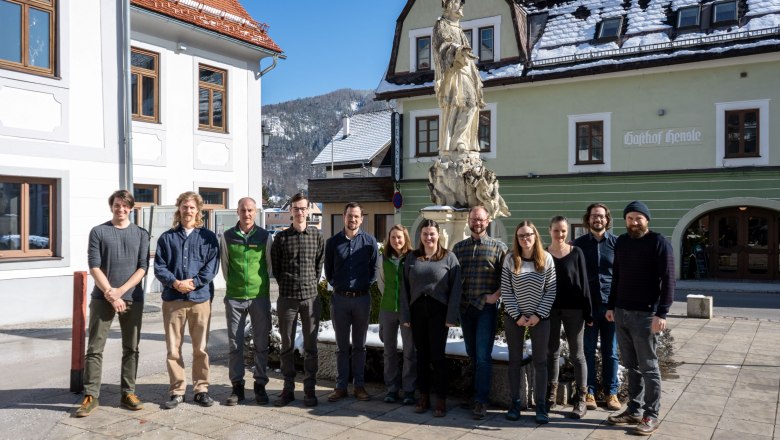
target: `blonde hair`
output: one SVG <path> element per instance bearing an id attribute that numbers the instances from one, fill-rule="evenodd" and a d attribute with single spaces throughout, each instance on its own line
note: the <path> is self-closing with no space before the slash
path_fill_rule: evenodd
<path id="1" fill-rule="evenodd" d="M 191 191 L 187 191 L 179 195 L 176 201 L 177 210 L 174 214 L 172 228 L 177 228 L 181 223 L 181 215 L 179 208 L 185 201 L 194 200 L 198 211 L 196 217 L 195 228 L 203 227 L 204 223 L 203 218 L 203 205 L 204 203 L 202 197 L 197 193 Z"/>
<path id="2" fill-rule="evenodd" d="M 517 231 L 523 227 L 528 227 L 532 229 L 535 238 L 532 253 L 532 257 L 535 269 L 538 273 L 544 271 L 546 262 L 544 249 L 541 238 L 535 225 L 529 220 L 524 220 L 518 224 L 515 230 L 513 241 L 513 252 L 514 272 L 519 275 L 522 263 L 521 262 L 522 249 L 517 236 Z"/>
<path id="3" fill-rule="evenodd" d="M 390 258 L 394 256 L 398 258 L 402 257 L 412 250 L 410 236 L 408 232 L 407 228 L 400 224 L 397 224 L 392 226 L 388 232 L 386 240 L 384 244 L 383 251 L 383 258 Z M 395 229 L 402 232 L 404 239 L 404 245 L 402 249 L 400 254 L 394 249 L 390 243 L 390 235 Z"/>

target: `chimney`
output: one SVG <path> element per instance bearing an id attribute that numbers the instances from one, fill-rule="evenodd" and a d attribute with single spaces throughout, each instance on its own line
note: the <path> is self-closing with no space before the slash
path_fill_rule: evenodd
<path id="1" fill-rule="evenodd" d="M 345 138 L 349 136 L 350 134 L 350 117 L 346 114 L 345 113 L 342 117 L 342 127 L 343 137 Z"/>

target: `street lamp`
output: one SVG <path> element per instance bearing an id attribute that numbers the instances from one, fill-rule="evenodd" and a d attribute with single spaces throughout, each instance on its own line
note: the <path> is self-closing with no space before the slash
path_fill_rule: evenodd
<path id="1" fill-rule="evenodd" d="M 267 149 L 269 145 L 271 136 L 271 131 L 267 123 L 265 121 L 261 123 L 262 143 L 262 157 L 265 158 Z"/>

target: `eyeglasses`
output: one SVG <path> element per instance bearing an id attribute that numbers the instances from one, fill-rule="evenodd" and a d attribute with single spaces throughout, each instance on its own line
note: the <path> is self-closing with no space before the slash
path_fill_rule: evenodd
<path id="1" fill-rule="evenodd" d="M 518 239 L 523 240 L 528 240 L 532 238 L 535 234 L 536 233 L 530 233 L 526 234 L 517 234 Z"/>
<path id="2" fill-rule="evenodd" d="M 488 221 L 488 219 L 486 218 L 469 218 L 469 221 L 480 223 L 484 223 Z"/>
<path id="3" fill-rule="evenodd" d="M 293 207 L 292 210 L 296 212 L 303 212 L 307 210 L 309 208 L 305 207 Z"/>
<path id="4" fill-rule="evenodd" d="M 607 217 L 604 215 L 596 214 L 592 214 L 588 217 L 595 219 L 604 219 Z"/>

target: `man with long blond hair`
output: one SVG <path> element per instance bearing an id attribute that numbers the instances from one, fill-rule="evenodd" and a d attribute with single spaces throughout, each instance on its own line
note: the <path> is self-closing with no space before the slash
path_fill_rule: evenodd
<path id="1" fill-rule="evenodd" d="M 186 388 L 185 370 L 181 348 L 185 324 L 188 324 L 193 350 L 193 361 L 192 372 L 194 401 L 202 406 L 211 406 L 215 402 L 208 394 L 209 357 L 207 351 L 208 331 L 210 322 L 212 282 L 219 268 L 219 244 L 215 233 L 203 227 L 202 213 L 203 198 L 195 192 L 185 192 L 178 196 L 176 203 L 177 209 L 171 229 L 163 233 L 158 240 L 154 266 L 156 277 L 163 286 L 162 306 L 167 352 L 167 366 L 170 382 L 170 400 L 164 403 L 164 408 L 173 409 L 183 401 Z"/>

